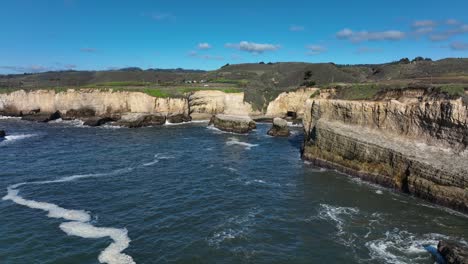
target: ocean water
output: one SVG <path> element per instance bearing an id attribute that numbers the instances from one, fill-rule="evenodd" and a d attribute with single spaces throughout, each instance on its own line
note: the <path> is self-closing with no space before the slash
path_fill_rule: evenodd
<path id="1" fill-rule="evenodd" d="M 137 129 L 106 127 L 95 128 L 83 127 L 80 122 L 57 122 L 42 124 L 2 118 L 0 124 L 10 135 L 0 143 L 0 241 L 0 263 L 366 263 L 435 263 L 423 248 L 425 244 L 436 245 L 438 240 L 448 238 L 466 242 L 468 235 L 468 217 L 464 215 L 335 172 L 314 167 L 300 159 L 301 129 L 295 127 L 291 138 L 275 138 L 265 135 L 269 125 L 260 125 L 251 135 L 234 135 L 206 127 L 206 122 Z"/>

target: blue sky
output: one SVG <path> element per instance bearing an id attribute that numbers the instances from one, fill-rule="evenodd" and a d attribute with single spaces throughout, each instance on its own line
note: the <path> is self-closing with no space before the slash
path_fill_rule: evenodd
<path id="1" fill-rule="evenodd" d="M 376 63 L 392 61 L 404 57 L 422 56 L 437 59 L 448 57 L 468 57 L 468 0 L 443 1 L 426 0 L 363 1 L 294 1 L 274 0 L 200 1 L 158 0 L 153 1 L 61 0 L 38 1 L 34 0 L 11 0 L 2 2 L 0 13 L 0 73 L 14 73 L 69 69 L 80 70 L 100 70 L 134 66 L 144 68 L 168 68 L 215 69 L 227 63 L 295 61 L 314 62 L 333 62 L 343 64 Z"/>

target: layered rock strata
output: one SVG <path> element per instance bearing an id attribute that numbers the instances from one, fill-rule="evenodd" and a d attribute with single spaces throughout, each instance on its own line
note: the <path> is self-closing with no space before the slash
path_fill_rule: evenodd
<path id="1" fill-rule="evenodd" d="M 303 158 L 311 161 L 318 166 L 330 167 L 361 178 L 406 192 L 438 204 L 450 207 L 468 213 L 468 154 L 466 150 L 468 133 L 467 118 L 467 109 L 460 100 L 434 100 L 401 102 L 394 100 L 371 102 L 373 101 L 353 101 L 319 99 L 307 101 L 303 125 L 306 135 L 303 151 Z"/>

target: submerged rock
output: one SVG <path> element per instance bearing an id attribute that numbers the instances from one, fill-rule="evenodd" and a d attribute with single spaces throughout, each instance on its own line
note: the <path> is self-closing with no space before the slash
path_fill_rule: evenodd
<path id="1" fill-rule="evenodd" d="M 438 244 L 437 248 L 441 255 L 446 259 L 446 263 L 449 264 L 468 264 L 468 247 L 457 242 L 451 241 L 440 241 Z"/>
<path id="2" fill-rule="evenodd" d="M 289 127 L 288 129 L 287 121 L 283 119 L 279 118 L 274 118 L 272 128 L 266 133 L 271 136 L 288 137 L 290 134 Z"/>
<path id="3" fill-rule="evenodd" d="M 213 124 L 216 128 L 227 132 L 240 133 L 247 133 L 256 128 L 256 123 L 248 116 L 243 116 L 225 115 L 219 114 L 212 117 L 209 124 Z"/>
<path id="4" fill-rule="evenodd" d="M 6 132 L 4 130 L 0 130 L 0 139 L 2 139 L 6 136 Z"/>
<path id="5" fill-rule="evenodd" d="M 187 122 L 191 121 L 191 117 L 184 114 L 174 114 L 176 115 L 171 115 L 167 117 L 167 121 L 170 123 L 180 123 Z"/>
<path id="6" fill-rule="evenodd" d="M 126 127 L 131 128 L 135 128 L 151 126 L 163 125 L 166 121 L 166 117 L 162 115 L 146 114 L 128 114 L 123 116 L 122 117 L 119 121 L 118 121 L 114 123 L 114 125 Z"/>
<path id="7" fill-rule="evenodd" d="M 61 118 L 61 113 L 58 111 L 55 112 L 51 114 L 50 113 L 32 112 L 28 113 L 30 114 L 24 115 L 23 115 L 21 119 L 24 120 L 28 121 L 41 122 L 47 122 L 55 120 Z"/>

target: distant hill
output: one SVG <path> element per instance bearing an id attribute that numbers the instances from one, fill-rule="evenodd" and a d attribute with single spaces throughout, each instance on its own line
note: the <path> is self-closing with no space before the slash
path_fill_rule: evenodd
<path id="1" fill-rule="evenodd" d="M 257 63 L 226 65 L 217 70 L 209 71 L 178 69 L 152 69 L 144 70 L 134 67 L 116 70 L 100 71 L 63 71 L 32 74 L 0 75 L 0 88 L 18 88 L 31 89 L 51 87 L 77 87 L 112 84 L 111 86 L 128 84 L 129 86 L 141 84 L 150 87 L 180 87 L 186 85 L 193 86 L 193 83 L 208 83 L 212 86 L 218 84 L 235 86 L 245 91 L 247 101 L 251 102 L 258 107 L 262 107 L 281 92 L 291 90 L 303 85 L 313 85 L 324 86 L 334 83 L 416 83 L 457 83 L 468 84 L 468 58 L 452 58 L 435 61 L 421 58 L 417 58 L 412 61 L 408 59 L 382 64 L 350 65 L 337 65 L 333 63 L 311 63 L 291 62 L 269 63 Z"/>

